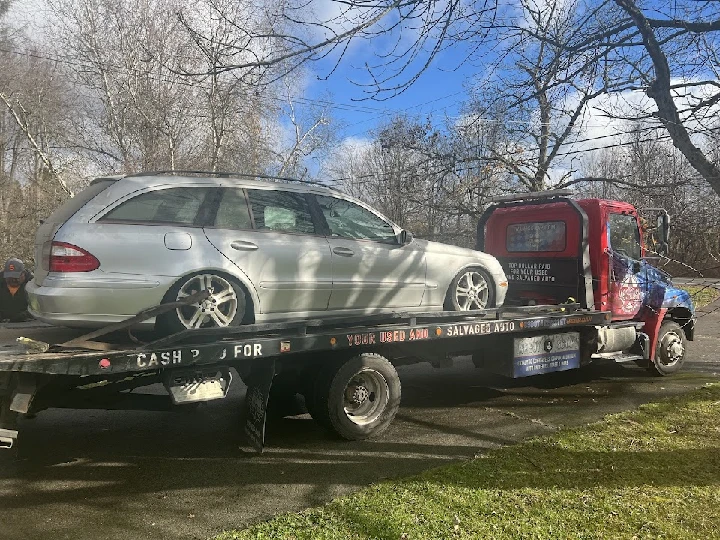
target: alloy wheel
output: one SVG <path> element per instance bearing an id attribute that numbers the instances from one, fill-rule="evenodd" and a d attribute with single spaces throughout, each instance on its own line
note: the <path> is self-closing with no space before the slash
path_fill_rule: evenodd
<path id="1" fill-rule="evenodd" d="M 489 294 L 488 284 L 484 276 L 477 271 L 469 270 L 462 275 L 457 281 L 455 288 L 455 301 L 460 311 L 467 311 L 477 309 L 483 309 L 487 306 Z"/>
<path id="2" fill-rule="evenodd" d="M 211 274 L 199 274 L 190 278 L 181 288 L 177 296 L 178 300 L 204 290 L 209 290 L 211 294 L 208 298 L 201 302 L 177 308 L 178 319 L 185 328 L 226 327 L 231 324 L 236 315 L 238 307 L 238 298 L 235 289 L 230 282 L 222 277 Z"/>

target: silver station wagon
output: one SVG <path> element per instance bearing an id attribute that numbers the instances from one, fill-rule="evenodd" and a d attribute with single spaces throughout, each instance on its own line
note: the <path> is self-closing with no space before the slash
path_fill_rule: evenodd
<path id="1" fill-rule="evenodd" d="M 180 299 L 201 290 L 211 289 L 212 295 L 203 302 L 184 306 L 145 323 L 168 333 L 189 328 L 238 325 L 245 323 L 400 311 L 473 310 L 502 305 L 508 287 L 505 275 L 495 257 L 476 251 L 417 239 L 362 202 L 323 185 L 274 178 L 222 173 L 164 172 L 95 179 L 90 186 L 59 208 L 39 228 L 35 241 L 36 275 L 28 287 L 31 313 L 40 320 L 60 326 L 97 327 L 120 321 L 146 308 Z"/>

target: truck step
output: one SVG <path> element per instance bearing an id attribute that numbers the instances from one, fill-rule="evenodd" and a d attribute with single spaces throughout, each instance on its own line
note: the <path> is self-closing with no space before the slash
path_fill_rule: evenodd
<path id="1" fill-rule="evenodd" d="M 622 363 L 634 361 L 639 360 L 644 360 L 644 357 L 642 355 L 632 354 L 626 354 L 614 352 L 607 353 L 597 353 L 592 355 L 592 359 L 608 359 L 613 360 L 617 363 Z"/>

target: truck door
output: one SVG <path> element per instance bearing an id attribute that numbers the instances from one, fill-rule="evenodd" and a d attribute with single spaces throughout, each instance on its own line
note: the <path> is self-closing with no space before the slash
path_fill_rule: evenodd
<path id="1" fill-rule="evenodd" d="M 610 307 L 615 320 L 633 319 L 644 305 L 647 292 L 647 266 L 642 259 L 642 246 L 640 233 L 636 216 L 629 213 L 617 213 L 612 211 L 608 214 L 607 225 L 607 231 L 608 253 L 610 257 L 609 276 Z"/>

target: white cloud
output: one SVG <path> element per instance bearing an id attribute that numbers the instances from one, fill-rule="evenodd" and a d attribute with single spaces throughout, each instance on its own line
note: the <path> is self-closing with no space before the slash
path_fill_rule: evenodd
<path id="1" fill-rule="evenodd" d="M 368 138 L 351 136 L 346 138 L 338 145 L 337 152 L 344 154 L 355 155 L 361 154 L 369 150 L 372 146 L 374 144 L 372 139 Z"/>

